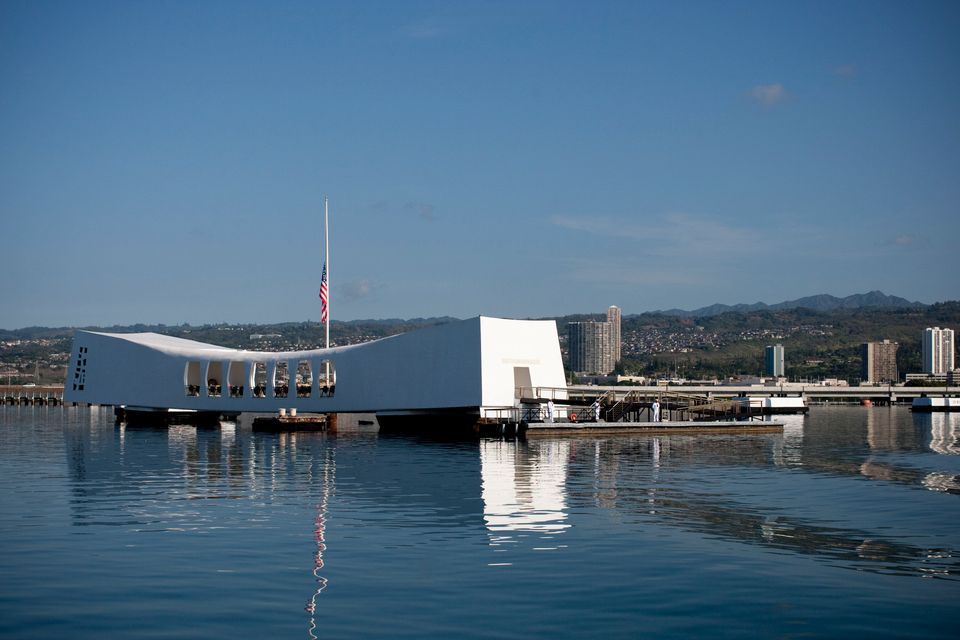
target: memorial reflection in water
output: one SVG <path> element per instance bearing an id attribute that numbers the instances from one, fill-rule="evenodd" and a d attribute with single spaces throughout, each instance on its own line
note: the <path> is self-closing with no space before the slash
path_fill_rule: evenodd
<path id="1" fill-rule="evenodd" d="M 584 524 L 569 514 L 591 508 L 635 515 L 660 525 L 817 558 L 861 571 L 909 575 L 956 575 L 960 569 L 960 560 L 951 548 L 918 546 L 861 528 L 791 513 L 790 505 L 781 504 L 772 488 L 767 505 L 745 504 L 738 496 L 739 480 L 725 490 L 736 469 L 746 470 L 759 487 L 777 467 L 819 474 L 859 477 L 941 492 L 958 493 L 960 476 L 950 472 L 928 472 L 912 467 L 907 460 L 886 454 L 928 450 L 938 453 L 956 454 L 958 426 L 948 415 L 925 415 L 915 424 L 903 423 L 902 416 L 880 408 L 865 419 L 866 433 L 839 425 L 804 437 L 804 417 L 788 418 L 783 435 L 705 436 L 690 435 L 554 440 L 481 442 L 484 518 L 493 546 L 517 543 L 526 537 L 539 540 L 534 549 L 575 548 L 582 541 L 578 535 L 559 542 L 558 535 Z M 704 480 L 691 482 L 691 472 Z"/>
<path id="2" fill-rule="evenodd" d="M 538 539 L 546 541 L 533 546 L 539 551 L 554 548 L 555 538 L 571 526 L 567 521 L 566 488 L 569 442 L 551 441 L 529 443 L 514 441 L 484 440 L 479 444 L 480 449 L 484 521 L 489 532 L 491 547 L 517 542 L 518 537 L 528 534 L 537 534 Z M 508 565 L 511 563 L 490 563 L 494 565 Z"/>

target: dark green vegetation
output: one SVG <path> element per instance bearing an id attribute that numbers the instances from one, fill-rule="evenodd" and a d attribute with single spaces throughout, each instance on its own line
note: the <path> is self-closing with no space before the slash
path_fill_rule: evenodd
<path id="1" fill-rule="evenodd" d="M 921 371 L 921 339 L 924 327 L 937 326 L 960 330 L 960 300 L 927 306 L 850 308 L 827 310 L 802 308 L 737 311 L 699 317 L 649 313 L 622 318 L 622 360 L 617 368 L 621 373 L 671 376 L 676 375 L 693 379 L 762 374 L 764 346 L 778 343 L 784 345 L 787 376 L 792 379 L 842 378 L 854 382 L 860 378 L 860 347 L 863 342 L 888 339 L 899 343 L 898 364 L 900 374 Z M 324 329 L 318 322 L 263 325 L 138 325 L 122 327 L 90 328 L 110 332 L 154 332 L 230 347 L 264 350 L 312 349 L 323 345 Z M 41 382 L 62 382 L 74 330 L 31 327 L 12 331 L 0 330 L 0 378 L 11 377 L 14 382 L 32 382 L 38 370 Z M 331 340 L 334 345 L 354 344 L 453 321 L 450 317 L 405 320 L 363 320 L 331 323 Z M 606 319 L 599 315 L 578 315 L 555 318 L 565 353 L 566 326 L 569 322 Z"/>

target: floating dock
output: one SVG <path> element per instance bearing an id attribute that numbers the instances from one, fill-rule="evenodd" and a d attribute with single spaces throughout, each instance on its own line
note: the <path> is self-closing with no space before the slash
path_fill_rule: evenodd
<path id="1" fill-rule="evenodd" d="M 291 431 L 295 430 L 314 431 L 325 431 L 336 426 L 336 414 L 313 414 L 287 415 L 259 416 L 254 418 L 252 428 L 257 431 Z"/>

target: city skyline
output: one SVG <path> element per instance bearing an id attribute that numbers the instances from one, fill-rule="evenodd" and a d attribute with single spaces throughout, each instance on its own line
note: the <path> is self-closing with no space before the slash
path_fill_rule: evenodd
<path id="1" fill-rule="evenodd" d="M 0 210 L 5 240 L 0 328 L 319 320 L 324 194 L 330 196 L 330 295 L 333 320 L 453 316 L 556 317 L 617 302 L 625 316 L 654 310 L 880 290 L 928 304 L 958 297 L 947 260 L 959 231 L 960 89 L 960 6 L 955 3 L 559 2 L 438 4 L 431 2 L 268 2 L 140 3 L 98 0 L 82 3 L 37 3 L 13 0 L 0 4 L 0 71 L 7 98 L 0 103 Z"/>

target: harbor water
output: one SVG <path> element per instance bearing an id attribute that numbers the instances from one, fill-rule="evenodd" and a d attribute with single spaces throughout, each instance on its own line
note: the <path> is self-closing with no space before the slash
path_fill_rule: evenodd
<path id="1" fill-rule="evenodd" d="M 182 425 L 151 429 L 116 425 L 110 409 L 63 407 L 1 407 L 0 416 L 0 638 L 587 638 L 792 637 L 953 638 L 960 621 L 960 414 L 911 414 L 905 407 L 813 407 L 808 416 L 787 416 L 783 434 L 692 434 L 449 441 L 379 434 L 374 426 L 343 427 L 335 433 L 260 433 L 230 422 L 211 428 Z"/>

